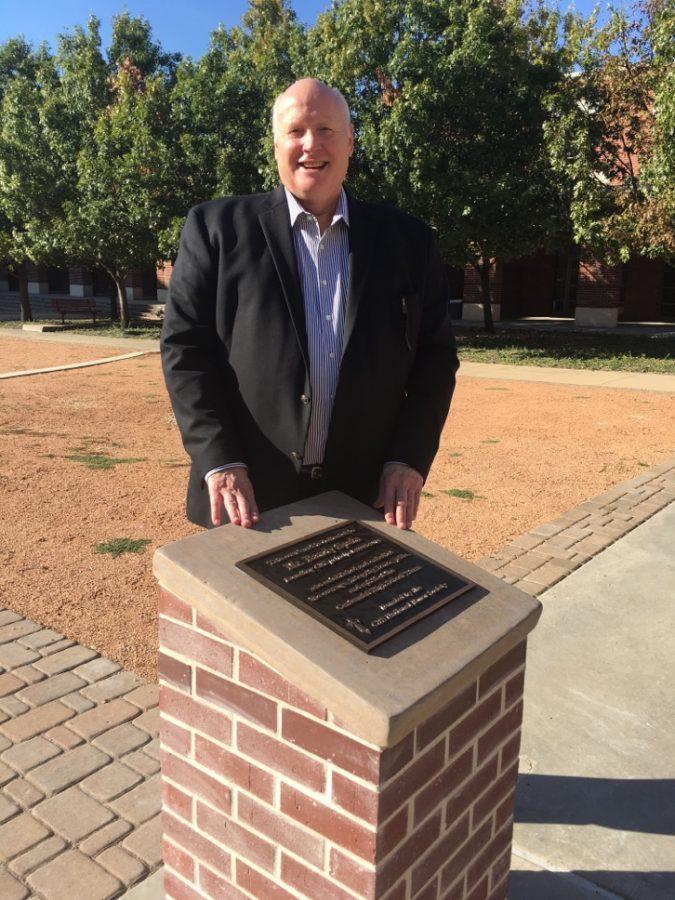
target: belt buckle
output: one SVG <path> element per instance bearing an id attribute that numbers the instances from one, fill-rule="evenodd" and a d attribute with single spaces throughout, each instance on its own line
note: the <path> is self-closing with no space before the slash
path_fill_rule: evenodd
<path id="1" fill-rule="evenodd" d="M 311 466 L 310 475 L 311 480 L 318 480 L 322 479 L 323 475 L 323 468 L 321 465 Z"/>

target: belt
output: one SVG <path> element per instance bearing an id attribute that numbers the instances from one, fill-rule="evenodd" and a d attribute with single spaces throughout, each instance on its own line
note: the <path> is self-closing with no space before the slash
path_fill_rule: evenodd
<path id="1" fill-rule="evenodd" d="M 299 471 L 302 476 L 310 478 L 312 480 L 321 480 L 324 476 L 323 465 L 302 465 Z"/>

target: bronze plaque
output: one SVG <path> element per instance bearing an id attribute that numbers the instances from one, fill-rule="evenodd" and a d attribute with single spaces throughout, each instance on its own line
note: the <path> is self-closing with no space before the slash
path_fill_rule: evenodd
<path id="1" fill-rule="evenodd" d="M 236 566 L 310 614 L 366 652 L 472 588 L 475 584 L 389 536 L 361 522 L 351 520 L 268 552 L 240 561 Z"/>

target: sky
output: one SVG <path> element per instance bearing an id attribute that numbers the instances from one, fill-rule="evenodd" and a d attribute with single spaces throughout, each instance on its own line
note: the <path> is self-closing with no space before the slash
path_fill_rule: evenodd
<path id="1" fill-rule="evenodd" d="M 210 33 L 221 23 L 228 28 L 238 23 L 248 3 L 244 0 L 159 0 L 93 0 L 0 0 L 0 44 L 11 37 L 22 35 L 36 46 L 45 40 L 55 49 L 58 34 L 78 24 L 84 25 L 92 11 L 101 21 L 103 47 L 108 46 L 110 39 L 110 25 L 112 16 L 126 9 L 133 15 L 143 15 L 151 22 L 154 35 L 168 52 L 177 52 L 197 58 L 208 48 Z M 330 5 L 330 0 L 291 0 L 294 10 L 301 21 L 311 24 L 319 13 Z M 588 14 L 595 4 L 592 0 L 576 0 L 575 5 L 580 12 Z M 562 5 L 567 6 L 567 0 L 562 0 Z"/>

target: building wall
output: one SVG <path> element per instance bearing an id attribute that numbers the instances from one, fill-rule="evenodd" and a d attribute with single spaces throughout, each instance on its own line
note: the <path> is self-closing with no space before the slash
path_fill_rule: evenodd
<path id="1" fill-rule="evenodd" d="M 658 321 L 662 319 L 661 296 L 665 266 L 663 260 L 653 260 L 642 257 L 633 257 L 624 268 L 623 308 L 620 314 L 620 320 L 627 321 Z"/>

